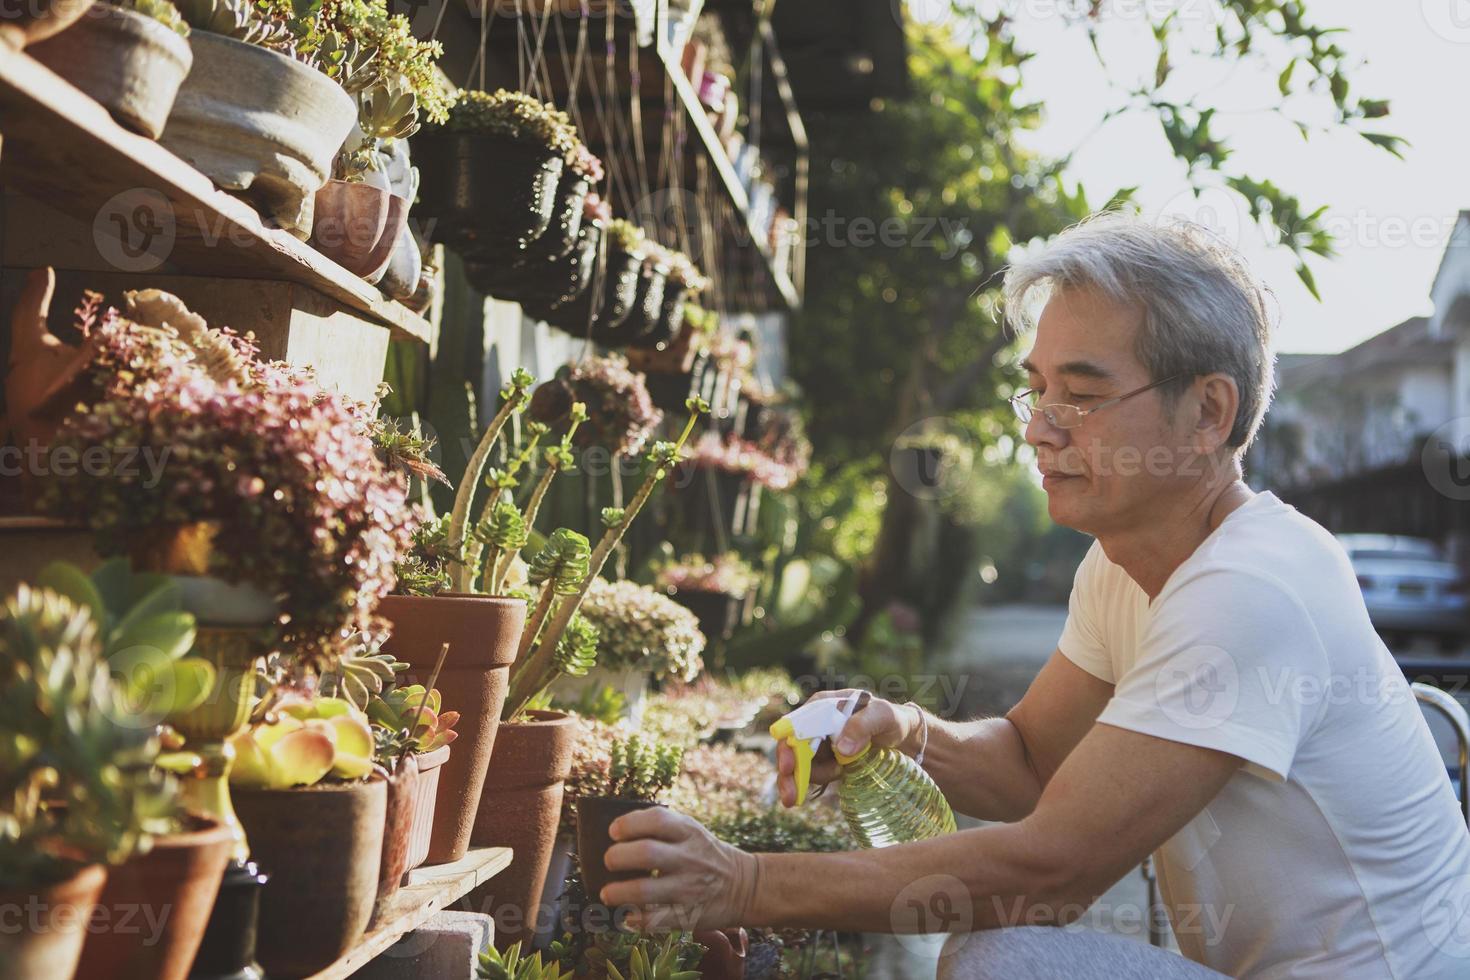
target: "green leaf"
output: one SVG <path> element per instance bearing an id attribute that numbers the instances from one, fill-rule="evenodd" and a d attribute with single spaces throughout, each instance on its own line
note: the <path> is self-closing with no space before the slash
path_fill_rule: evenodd
<path id="1" fill-rule="evenodd" d="M 1281 95 L 1286 97 L 1290 92 L 1290 85 L 1293 72 L 1298 60 L 1293 57 L 1288 63 L 1278 77 L 1278 88 Z"/>
<path id="2" fill-rule="evenodd" d="M 1403 156 L 1400 148 L 1410 145 L 1403 138 L 1381 133 L 1371 133 L 1363 132 L 1362 137 L 1371 143 L 1381 148 L 1402 160 Z"/>
<path id="3" fill-rule="evenodd" d="M 1314 298 L 1320 301 L 1321 299 L 1315 280 L 1314 275 L 1305 263 L 1299 263 L 1296 270 L 1299 278 Z"/>
<path id="4" fill-rule="evenodd" d="M 129 606 L 108 606 L 113 611 L 127 610 L 112 627 L 111 633 L 114 637 L 127 631 L 139 623 L 163 615 L 180 615 L 187 618 L 192 641 L 192 633 L 194 622 L 192 614 L 180 612 L 182 605 L 182 598 L 178 587 L 170 580 L 157 581 L 147 591 L 136 594 Z M 136 580 L 133 584 L 135 589 L 142 584 Z"/>
<path id="5" fill-rule="evenodd" d="M 90 611 L 99 629 L 105 629 L 108 622 L 107 607 L 100 593 L 89 577 L 74 565 L 64 562 L 53 562 L 45 567 L 36 579 L 38 585 L 65 596 L 81 607 Z"/>
<path id="6" fill-rule="evenodd" d="M 192 614 L 180 611 L 155 614 L 145 619 L 133 620 L 115 630 L 108 646 L 109 656 L 114 652 L 143 646 L 155 649 L 170 659 L 177 659 L 192 650 L 196 636 L 195 620 Z"/>
<path id="7" fill-rule="evenodd" d="M 186 713 L 201 705 L 213 689 L 216 678 L 216 670 L 212 664 L 202 659 L 192 657 L 176 661 L 171 665 L 172 685 L 173 694 L 170 703 L 160 707 L 165 717 Z"/>

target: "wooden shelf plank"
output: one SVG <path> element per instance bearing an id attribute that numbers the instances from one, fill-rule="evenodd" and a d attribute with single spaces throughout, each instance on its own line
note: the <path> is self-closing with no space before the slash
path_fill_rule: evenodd
<path id="1" fill-rule="evenodd" d="M 314 975 L 310 980 L 338 980 L 349 977 L 408 933 L 419 927 L 435 913 L 444 909 L 476 887 L 508 867 L 512 859 L 512 849 L 504 847 L 472 848 L 464 858 L 455 863 L 420 868 L 410 873 L 410 883 L 399 891 L 389 911 L 378 925 L 367 933 L 354 949 L 327 968 Z"/>
<path id="2" fill-rule="evenodd" d="M 101 106 L 25 53 L 0 47 L 0 181 L 92 224 L 99 238 L 113 232 L 112 222 L 133 220 L 140 205 L 166 203 L 150 212 L 157 243 L 156 260 L 129 271 L 153 271 L 284 280 L 308 286 L 376 323 L 389 326 L 395 339 L 431 340 L 431 324 L 283 230 L 267 228 L 251 206 L 215 188 L 207 177 L 155 142 L 122 129 Z"/>

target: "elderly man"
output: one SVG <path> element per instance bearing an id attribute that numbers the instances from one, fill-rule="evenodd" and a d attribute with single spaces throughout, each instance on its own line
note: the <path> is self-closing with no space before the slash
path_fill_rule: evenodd
<path id="1" fill-rule="evenodd" d="M 1435 744 L 1401 674 L 1370 624 L 1353 571 L 1331 535 L 1269 493 L 1253 493 L 1242 480 L 1241 459 L 1264 414 L 1273 381 L 1268 316 L 1261 291 L 1233 252 L 1198 229 L 1106 215 L 1081 224 L 1008 272 L 1005 289 L 1011 317 L 1045 300 L 1024 365 L 1030 386 L 1014 399 L 1041 471 L 1052 519 L 1096 537 L 1077 573 L 1059 645 L 1020 703 L 1004 718 L 954 723 L 875 699 L 851 719 L 837 747 L 848 750 L 868 740 L 918 756 L 956 810 L 996 824 L 920 842 L 860 853 L 747 855 L 716 841 L 693 818 L 651 809 L 614 823 L 609 868 L 650 870 L 648 876 L 606 887 L 601 897 L 646 926 L 802 926 L 873 931 L 952 932 L 940 973 L 960 977 L 1062 977 L 1424 978 L 1470 976 L 1470 842 Z M 1152 853 L 1183 958 L 1123 939 L 1045 928 L 1073 919 Z M 790 753 L 782 751 L 782 801 L 793 801 Z"/>

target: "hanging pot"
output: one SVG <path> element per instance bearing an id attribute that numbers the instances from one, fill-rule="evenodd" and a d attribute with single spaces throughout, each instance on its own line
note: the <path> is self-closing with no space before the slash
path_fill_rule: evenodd
<path id="1" fill-rule="evenodd" d="M 264 48 L 198 29 L 188 39 L 194 55 L 193 65 L 180 90 L 159 141 L 227 191 L 244 193 L 281 227 L 304 240 L 311 230 L 315 194 L 328 180 L 334 158 L 357 119 L 357 104 L 334 80 L 292 58 Z"/>
<path id="2" fill-rule="evenodd" d="M 376 898 L 385 821 L 387 785 L 383 779 L 348 783 L 322 783 L 308 787 L 277 790 L 234 787 L 235 806 L 251 843 L 252 857 L 271 878 L 261 894 L 257 957 L 269 977 L 307 977 L 321 970 L 349 951 L 366 932 Z"/>
<path id="3" fill-rule="evenodd" d="M 650 328 L 632 342 L 632 346 L 645 349 L 657 349 L 672 343 L 677 336 L 683 323 L 684 312 L 689 291 L 681 281 L 669 277 L 665 284 L 658 315 Z"/>
<path id="4" fill-rule="evenodd" d="M 405 874 L 422 865 L 428 857 L 434 822 L 437 796 L 439 789 L 441 772 L 451 753 L 452 746 L 444 745 L 430 752 L 416 756 L 417 774 L 414 786 Z"/>
<path id="5" fill-rule="evenodd" d="M 89 865 L 63 881 L 41 887 L 0 890 L 0 907 L 9 910 L 39 909 L 46 919 L 38 929 L 18 929 L 13 927 L 0 930 L 0 980 L 32 980 L 73 977 L 87 933 L 85 928 L 90 919 L 107 877 L 107 867 L 100 865 Z"/>
<path id="6" fill-rule="evenodd" d="M 630 344 L 657 326 L 662 310 L 663 300 L 669 269 L 665 266 L 646 261 L 640 267 L 634 303 L 623 328 Z"/>
<path id="7" fill-rule="evenodd" d="M 579 232 L 583 226 L 584 207 L 591 185 L 585 176 L 565 169 L 558 182 L 551 220 L 545 232 L 528 246 L 518 264 L 534 265 L 537 260 L 558 258 L 570 252 L 579 245 Z"/>
<path id="8" fill-rule="evenodd" d="M 612 842 L 609 831 L 610 824 L 625 814 L 663 805 L 648 801 L 594 796 L 577 799 L 577 840 L 579 868 L 589 902 L 601 903 L 601 890 L 611 882 L 631 880 L 645 875 L 642 871 L 609 871 L 605 864 L 605 855 Z"/>
<path id="9" fill-rule="evenodd" d="M 78 977 L 146 977 L 158 980 L 185 980 L 193 964 L 211 914 L 233 844 L 227 829 L 218 822 L 196 818 L 191 830 L 154 839 L 149 851 L 109 870 L 97 913 L 118 927 L 95 930 L 88 935 L 77 972 Z M 137 928 L 123 928 L 124 917 Z"/>
<path id="10" fill-rule="evenodd" d="M 104 106 L 121 125 L 151 139 L 159 138 L 178 92 L 193 63 L 193 54 L 187 39 L 155 19 L 108 3 L 91 6 L 82 17 L 62 32 L 29 47 L 26 52 Z"/>
<path id="11" fill-rule="evenodd" d="M 418 770 L 416 753 L 410 752 L 403 756 L 396 769 L 387 779 L 385 818 L 376 895 L 371 922 L 379 922 L 387 914 L 407 872 L 410 853 L 413 814 L 417 793 Z"/>
<path id="12" fill-rule="evenodd" d="M 512 665 L 527 612 L 524 600 L 461 594 L 445 594 L 431 597 L 387 596 L 380 603 L 377 612 L 391 623 L 391 635 L 382 650 L 411 665 L 411 674 L 420 682 L 426 682 L 446 641 L 451 647 L 436 685 L 442 694 L 442 710 L 460 712 L 454 751 L 441 769 L 428 862 L 435 865 L 460 860 L 468 848 L 496 738 Z"/>
<path id="13" fill-rule="evenodd" d="M 583 226 L 579 233 L 577 247 L 566 256 L 549 260 L 534 266 L 522 266 L 522 274 L 514 288 L 503 288 L 495 295 L 520 302 L 528 315 L 538 320 L 553 315 L 561 305 L 574 301 L 589 289 L 595 272 L 598 246 L 602 231 L 601 226 L 595 222 Z"/>
<path id="14" fill-rule="evenodd" d="M 602 286 L 596 293 L 589 289 L 573 301 L 559 305 L 546 320 L 551 325 L 579 337 L 588 336 L 589 319 L 591 323 L 590 338 L 605 346 L 619 346 L 626 342 L 622 328 L 629 316 L 636 294 L 641 256 L 611 247 L 608 251 Z"/>
<path id="15" fill-rule="evenodd" d="M 501 724 L 472 836 L 475 846 L 509 846 L 517 855 L 509 868 L 471 894 L 471 909 L 496 916 L 495 942 L 498 948 L 535 936 L 538 919 L 549 917 L 549 908 L 543 906 L 543 887 L 558 829 L 565 780 L 570 773 L 575 723 L 570 715 L 546 711 L 530 711 L 531 720 Z"/>
<path id="16" fill-rule="evenodd" d="M 551 222 L 564 160 L 546 146 L 492 135 L 435 130 L 421 132 L 412 139 L 413 155 L 421 174 L 419 211 L 430 239 L 452 246 L 466 258 L 483 263 L 499 263 L 511 258 L 545 233 Z"/>

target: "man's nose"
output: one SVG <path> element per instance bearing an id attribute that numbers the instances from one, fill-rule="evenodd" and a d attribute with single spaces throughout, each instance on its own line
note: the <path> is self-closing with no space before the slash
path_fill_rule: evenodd
<path id="1" fill-rule="evenodd" d="M 1026 442 L 1034 448 L 1045 446 L 1057 449 L 1065 447 L 1069 441 L 1067 430 L 1053 425 L 1047 419 L 1043 411 L 1035 409 L 1030 419 L 1025 425 L 1023 435 Z"/>

